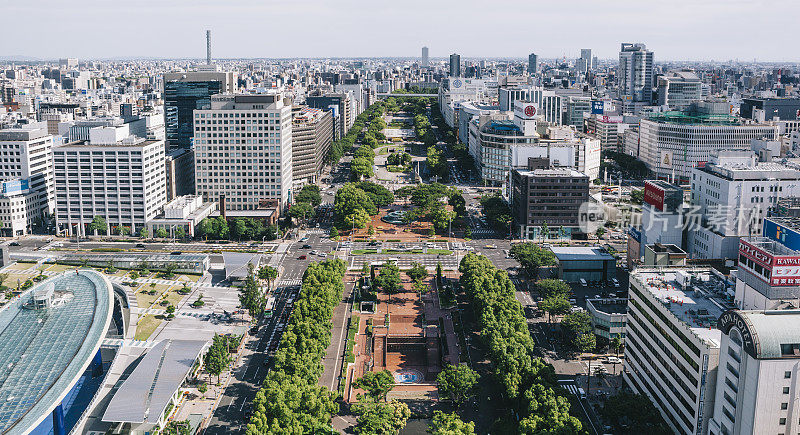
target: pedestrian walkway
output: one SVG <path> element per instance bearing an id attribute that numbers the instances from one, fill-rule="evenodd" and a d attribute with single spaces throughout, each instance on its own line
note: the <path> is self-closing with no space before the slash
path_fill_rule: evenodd
<path id="1" fill-rule="evenodd" d="M 296 286 L 301 285 L 303 279 L 299 278 L 295 278 L 297 279 L 285 279 L 278 281 L 277 285 L 278 287 L 287 286 Z"/>
<path id="2" fill-rule="evenodd" d="M 126 346 L 124 347 L 147 348 L 151 348 L 155 346 L 160 340 L 145 340 L 125 339 L 107 338 L 103 340 L 101 345 L 105 347 L 119 347 Z"/>

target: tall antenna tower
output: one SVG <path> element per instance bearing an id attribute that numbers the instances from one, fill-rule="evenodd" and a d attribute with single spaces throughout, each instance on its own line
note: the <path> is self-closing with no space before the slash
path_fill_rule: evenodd
<path id="1" fill-rule="evenodd" d="M 212 61 L 211 60 L 211 31 L 207 29 L 206 33 L 207 45 L 207 56 L 206 54 L 207 60 L 207 65 L 211 65 Z"/>

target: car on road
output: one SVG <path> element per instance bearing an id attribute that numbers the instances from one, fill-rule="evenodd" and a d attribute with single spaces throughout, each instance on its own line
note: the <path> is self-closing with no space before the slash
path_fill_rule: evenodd
<path id="1" fill-rule="evenodd" d="M 612 284 L 615 288 L 619 288 L 620 286 L 620 284 L 617 278 L 612 278 Z"/>
<path id="2" fill-rule="evenodd" d="M 258 326 L 252 326 L 254 327 L 250 328 L 249 333 L 251 335 L 255 335 L 257 334 L 259 330 Z"/>
<path id="3" fill-rule="evenodd" d="M 588 285 L 587 281 L 583 278 L 580 278 L 579 282 L 582 287 L 587 287 Z"/>
<path id="4" fill-rule="evenodd" d="M 300 255 L 298 258 L 298 260 L 304 260 L 308 257 L 305 255 Z"/>
<path id="5" fill-rule="evenodd" d="M 317 256 L 324 258 L 326 258 L 328 254 L 323 252 L 321 252 L 317 254 L 319 255 Z"/>
<path id="6" fill-rule="evenodd" d="M 145 248 L 145 245 L 141 243 L 138 243 L 134 246 L 137 248 Z"/>
<path id="7" fill-rule="evenodd" d="M 484 248 L 489 249 L 497 249 L 497 245 L 492 244 L 488 244 L 484 246 L 486 247 Z"/>
<path id="8" fill-rule="evenodd" d="M 182 255 L 182 252 L 180 251 L 174 251 L 173 253 L 172 251 L 170 255 L 176 255 L 174 256 L 181 255 Z"/>
<path id="9" fill-rule="evenodd" d="M 11 246 L 19 246 L 21 245 L 17 242 L 15 241 L 13 242 L 12 242 L 8 245 Z"/>
<path id="10" fill-rule="evenodd" d="M 317 255 L 318 253 L 318 251 L 314 250 L 313 250 L 308 253 L 311 255 Z"/>
<path id="11" fill-rule="evenodd" d="M 304 249 L 310 249 L 311 247 L 311 245 L 307 244 L 303 244 L 301 248 Z"/>

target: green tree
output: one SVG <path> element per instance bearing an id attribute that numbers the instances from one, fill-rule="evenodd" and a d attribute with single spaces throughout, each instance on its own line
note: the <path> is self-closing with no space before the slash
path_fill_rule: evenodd
<path id="1" fill-rule="evenodd" d="M 413 281 L 419 281 L 424 279 L 428 276 L 428 272 L 426 268 L 421 264 L 417 262 L 413 262 L 411 268 L 405 272 Z"/>
<path id="2" fill-rule="evenodd" d="M 297 202 L 291 206 L 289 210 L 289 216 L 298 220 L 305 220 L 308 218 L 313 216 L 314 210 L 310 203 L 304 202 Z"/>
<path id="3" fill-rule="evenodd" d="M 102 216 L 96 215 L 93 219 L 88 226 L 88 230 L 96 234 L 100 232 L 107 234 L 108 229 L 108 225 L 105 218 Z"/>
<path id="4" fill-rule="evenodd" d="M 318 206 L 321 202 L 321 197 L 320 190 L 319 186 L 312 184 L 308 184 L 310 185 L 305 185 L 295 197 L 295 203 L 309 203 L 314 206 Z"/>
<path id="5" fill-rule="evenodd" d="M 139 236 L 144 239 L 146 239 L 149 235 L 149 231 L 146 229 L 148 228 L 143 228 L 139 230 Z"/>
<path id="6" fill-rule="evenodd" d="M 540 247 L 530 242 L 514 244 L 508 253 L 519 262 L 529 277 L 534 278 L 538 276 L 538 271 L 539 267 L 552 266 L 556 264 L 555 256 L 552 251 Z"/>
<path id="7" fill-rule="evenodd" d="M 568 313 L 571 307 L 570 302 L 562 296 L 555 296 L 543 299 L 539 304 L 539 308 L 548 313 L 548 322 L 552 322 L 552 316 L 556 315 L 560 315 Z"/>
<path id="8" fill-rule="evenodd" d="M 651 435 L 665 435 L 673 433 L 662 417 L 659 411 L 646 396 L 623 392 L 607 399 L 600 411 L 601 416 L 613 429 L 613 433 L 626 434 L 645 433 Z"/>
<path id="9" fill-rule="evenodd" d="M 354 180 L 359 180 L 373 176 L 373 168 L 374 162 L 370 159 L 362 157 L 355 157 L 351 163 L 351 175 Z"/>
<path id="10" fill-rule="evenodd" d="M 266 301 L 265 295 L 261 291 L 256 280 L 254 272 L 254 267 L 252 263 L 248 263 L 248 274 L 245 279 L 244 286 L 239 289 L 239 298 L 241 306 L 247 310 L 252 319 L 257 319 L 263 312 Z"/>
<path id="11" fill-rule="evenodd" d="M 339 231 L 336 227 L 332 227 L 330 231 L 330 238 L 333 239 L 334 239 L 340 236 Z"/>
<path id="12" fill-rule="evenodd" d="M 440 203 L 431 211 L 431 216 L 432 222 L 437 231 L 443 232 L 447 231 L 452 221 L 456 218 L 456 213 L 451 211 L 446 210 Z"/>
<path id="13" fill-rule="evenodd" d="M 196 233 L 201 237 L 206 238 L 210 237 L 215 238 L 213 223 L 214 218 L 208 218 L 208 217 L 201 220 L 196 229 Z"/>
<path id="14" fill-rule="evenodd" d="M 159 238 L 163 239 L 168 237 L 167 231 L 163 228 L 157 228 L 155 231 L 155 235 L 158 239 Z"/>
<path id="15" fill-rule="evenodd" d="M 641 205 L 643 201 L 644 196 L 644 192 L 643 189 L 632 189 L 630 195 L 631 202 L 635 204 Z"/>
<path id="16" fill-rule="evenodd" d="M 398 266 L 392 261 L 390 261 L 381 267 L 379 274 L 376 278 L 376 285 L 382 289 L 382 290 L 390 295 L 398 291 L 401 280 Z"/>
<path id="17" fill-rule="evenodd" d="M 126 226 L 118 226 L 116 230 L 117 230 L 117 234 L 121 236 L 125 236 L 130 235 L 131 229 L 130 231 L 130 227 Z"/>
<path id="18" fill-rule="evenodd" d="M 537 291 L 542 298 L 545 298 L 557 296 L 561 296 L 565 298 L 570 294 L 571 290 L 570 286 L 562 280 L 558 279 L 542 279 L 536 282 L 535 287 Z"/>
<path id="19" fill-rule="evenodd" d="M 388 370 L 383 370 L 376 372 L 367 372 L 353 383 L 355 387 L 366 391 L 371 398 L 376 401 L 385 401 L 387 393 L 392 390 L 394 386 L 394 378 Z"/>
<path id="20" fill-rule="evenodd" d="M 447 365 L 444 369 L 437 377 L 438 388 L 443 397 L 450 399 L 459 409 L 474 393 L 479 377 L 478 373 L 466 365 L 458 364 L 460 365 Z"/>
<path id="21" fill-rule="evenodd" d="M 375 401 L 375 400 L 363 398 L 353 405 L 352 410 L 357 416 L 357 423 L 354 429 L 356 434 L 373 435 L 379 435 L 396 434 L 405 426 L 410 415 L 410 410 L 406 404 L 398 401 L 392 401 L 387 403 Z"/>
<path id="22" fill-rule="evenodd" d="M 456 413 L 446 413 L 436 410 L 434 413 L 431 423 L 428 427 L 428 433 L 432 435 L 475 435 L 474 422 L 463 422 Z"/>
<path id="23" fill-rule="evenodd" d="M 591 317 L 586 311 L 577 311 L 565 315 L 561 322 L 561 326 L 565 340 L 573 352 L 578 353 L 593 352 L 596 346 L 596 340 L 591 323 Z"/>
<path id="24" fill-rule="evenodd" d="M 278 272 L 276 268 L 267 265 L 260 268 L 258 272 L 258 278 L 263 280 L 267 280 L 269 284 L 270 288 L 271 288 L 272 283 L 277 277 Z"/>
<path id="25" fill-rule="evenodd" d="M 184 240 L 186 237 L 186 231 L 184 227 L 182 226 L 178 226 L 175 231 L 175 237 L 180 240 Z"/>
<path id="26" fill-rule="evenodd" d="M 230 233 L 229 226 L 227 221 L 223 216 L 219 216 L 212 221 L 213 234 L 213 238 L 219 240 L 223 240 L 228 238 Z"/>
<path id="27" fill-rule="evenodd" d="M 170 421 L 166 424 L 162 433 L 166 435 L 190 435 L 191 431 L 191 426 L 189 420 L 184 420 L 182 421 Z"/>
<path id="28" fill-rule="evenodd" d="M 606 231 L 605 228 L 601 227 L 598 227 L 596 231 L 596 235 L 598 238 L 602 238 Z"/>
<path id="29" fill-rule="evenodd" d="M 221 374 L 230 363 L 230 355 L 225 345 L 223 344 L 222 337 L 217 334 L 215 334 L 212 344 L 209 348 L 204 358 L 204 363 L 206 370 L 210 375 L 217 376 L 217 383 L 219 383 L 219 377 Z"/>

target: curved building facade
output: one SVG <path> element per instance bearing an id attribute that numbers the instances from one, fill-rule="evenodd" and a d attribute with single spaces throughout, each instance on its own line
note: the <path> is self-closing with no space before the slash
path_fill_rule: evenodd
<path id="1" fill-rule="evenodd" d="M 64 412 L 62 401 L 74 388 L 91 364 L 102 364 L 98 352 L 112 322 L 114 306 L 114 292 L 111 282 L 103 275 L 91 270 L 67 272 L 43 281 L 23 293 L 0 310 L 0 414 L 0 433 L 29 433 L 52 415 L 53 433 L 57 435 L 69 431 L 64 426 Z"/>

